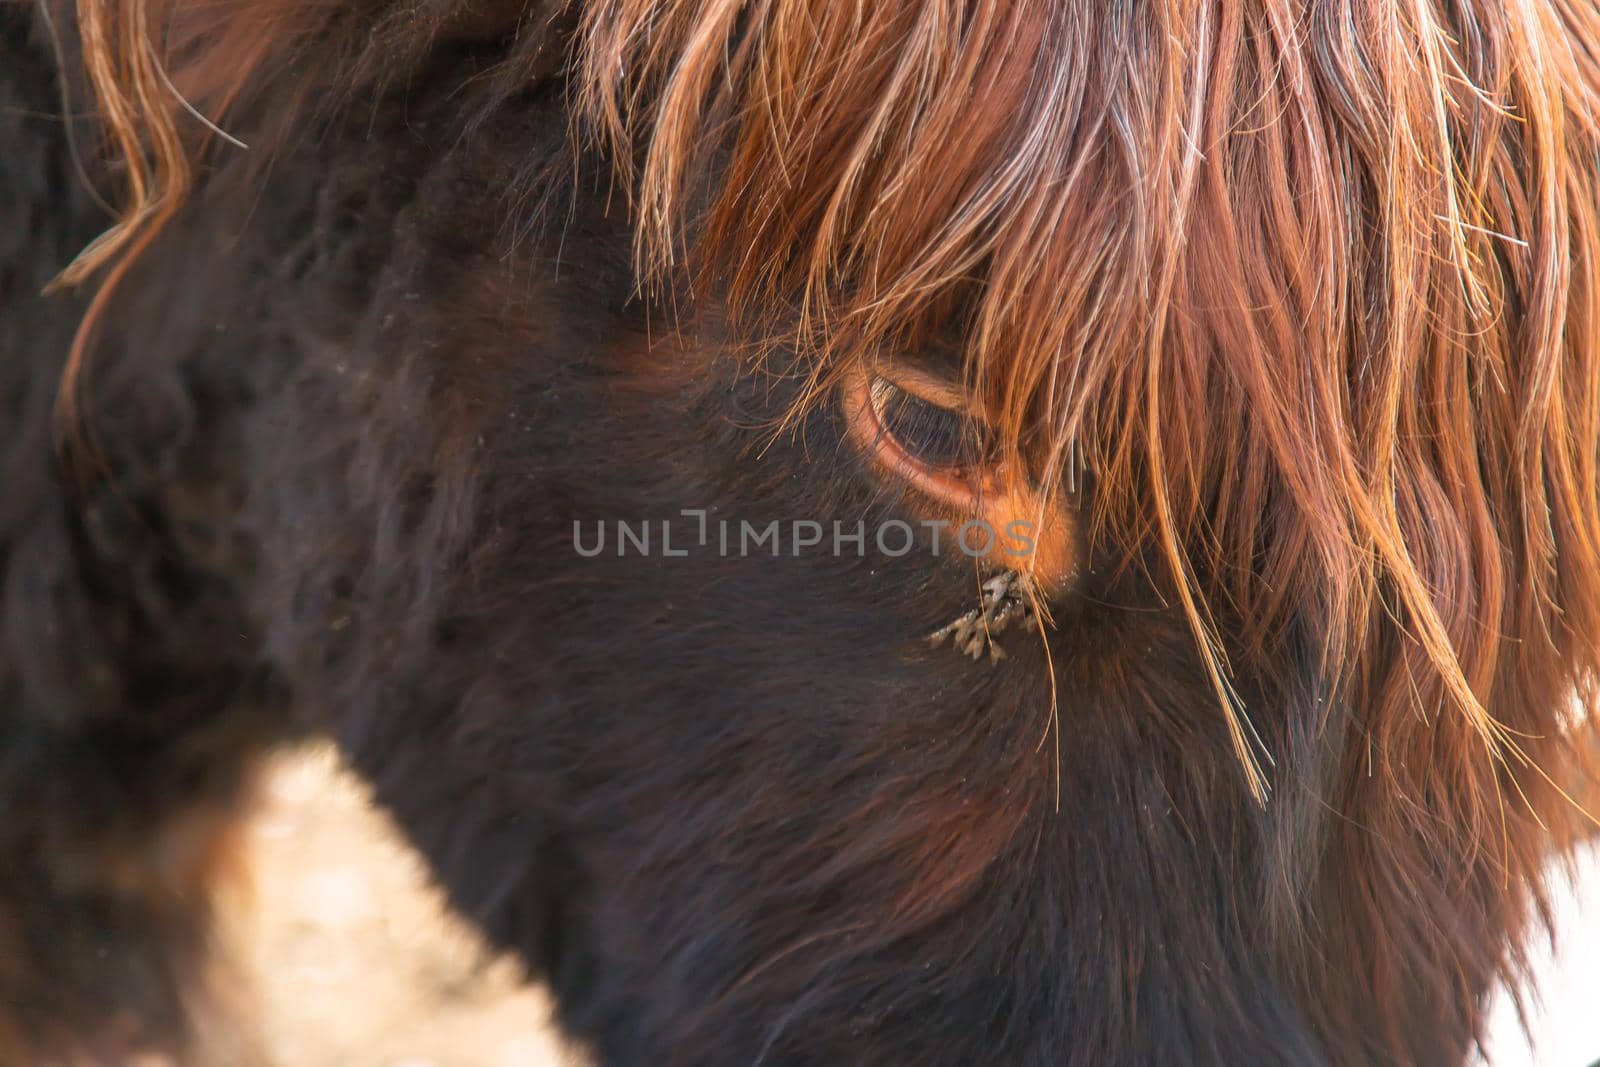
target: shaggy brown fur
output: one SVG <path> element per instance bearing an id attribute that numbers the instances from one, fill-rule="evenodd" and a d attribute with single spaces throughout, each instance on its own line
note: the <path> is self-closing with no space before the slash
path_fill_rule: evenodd
<path id="1" fill-rule="evenodd" d="M 201 521 L 241 538 L 246 561 L 186 561 L 237 597 L 250 641 L 238 668 L 293 696 L 283 721 L 335 731 L 429 852 L 460 903 L 553 979 L 571 1027 L 611 1061 L 958 1062 L 1453 1062 L 1471 1045 L 1490 980 L 1515 976 L 1543 864 L 1580 822 L 1600 621 L 1600 12 L 1582 0 L 1268 0 L 1142 4 L 608 0 L 562 3 L 89 0 L 57 13 L 70 93 L 93 94 L 110 162 L 93 171 L 121 215 L 60 277 L 92 298 L 29 313 L 76 324 L 75 344 L 6 335 L 64 378 L 60 426 L 92 485 L 147 462 L 104 411 L 148 361 L 179 376 L 200 432 L 170 478 L 240 494 Z M 1039 650 L 986 677 L 917 649 L 917 611 L 972 584 L 957 568 L 885 566 L 902 584 L 825 564 L 738 571 L 724 561 L 612 561 L 602 579 L 558 545 L 569 519 L 654 517 L 706 503 L 765 514 L 920 513 L 848 454 L 834 409 L 840 380 L 890 358 L 911 363 L 955 336 L 959 385 L 988 418 L 1009 488 L 1073 508 L 1086 533 L 1079 577 L 1051 594 Z M 475 835 L 515 840 L 533 867 L 508 871 L 462 851 Z M 423 664 L 431 679 L 408 726 L 373 719 Z M 735 635 L 708 605 L 668 635 L 644 622 L 711 596 L 752 632 Z M 428 723 L 467 752 L 424 766 Z M 57 211 L 82 232 L 84 204 Z"/>

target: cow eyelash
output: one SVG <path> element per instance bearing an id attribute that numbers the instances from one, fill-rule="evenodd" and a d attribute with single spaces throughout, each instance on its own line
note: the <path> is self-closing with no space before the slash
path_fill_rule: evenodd
<path id="1" fill-rule="evenodd" d="M 950 473 L 968 473 L 982 467 L 993 452 L 992 443 L 983 424 L 964 411 L 944 406 L 907 390 L 883 377 L 874 375 L 869 380 L 868 398 L 877 433 L 899 448 L 905 458 L 934 470 Z"/>
<path id="2" fill-rule="evenodd" d="M 993 438 L 982 417 L 965 405 L 959 391 L 939 379 L 912 370 L 892 376 L 861 368 L 846 379 L 844 392 L 848 425 L 853 440 L 876 466 L 930 498 L 968 514 L 978 512 L 984 499 L 997 491 L 999 466 Z"/>

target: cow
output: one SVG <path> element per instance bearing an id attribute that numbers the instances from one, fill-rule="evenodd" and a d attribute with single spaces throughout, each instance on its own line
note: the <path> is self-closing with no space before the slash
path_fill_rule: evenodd
<path id="1" fill-rule="evenodd" d="M 421 854 L 454 908 L 551 988 L 561 1029 L 600 1064 L 1458 1064 L 1481 1042 L 1488 990 L 1516 980 L 1546 912 L 1539 874 L 1589 827 L 1600 610 L 1600 14 L 1588 0 L 874 0 L 6 0 L 0 28 L 0 1064 L 236 1063 L 210 933 L 264 755 L 304 737 L 331 737 Z"/>

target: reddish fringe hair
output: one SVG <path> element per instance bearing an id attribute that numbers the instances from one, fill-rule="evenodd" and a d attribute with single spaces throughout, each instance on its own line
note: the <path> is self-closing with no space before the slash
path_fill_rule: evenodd
<path id="1" fill-rule="evenodd" d="M 502 17 L 519 41 L 501 76 L 514 83 L 541 29 L 561 25 L 576 129 L 606 150 L 636 216 L 639 272 L 648 285 L 687 271 L 726 299 L 745 337 L 794 345 L 813 357 L 819 388 L 841 369 L 958 321 L 967 343 L 966 384 L 992 409 L 1007 457 L 1050 488 L 1084 471 L 1093 541 L 1164 565 L 1209 664 L 1250 789 L 1265 798 L 1264 758 L 1228 681 L 1237 668 L 1270 669 L 1283 632 L 1308 634 L 1331 699 L 1359 709 L 1369 771 L 1397 798 L 1395 818 L 1417 826 L 1447 801 L 1463 840 L 1519 872 L 1535 865 L 1534 847 L 1504 840 L 1504 788 L 1567 782 L 1572 700 L 1590 706 L 1600 630 L 1600 13 L 1588 0 L 1264 0 L 1123 5 L 947 0 L 817 3 L 801 0 L 609 0 L 540 6 L 424 0 L 395 13 L 379 2 L 83 0 L 77 6 L 87 72 L 125 177 L 125 217 L 62 276 L 67 284 L 127 262 L 180 204 L 207 133 L 185 106 L 216 116 L 345 19 L 375 23 L 339 53 L 350 83 L 384 78 L 386 27 Z M 68 373 L 80 364 L 93 309 Z"/>

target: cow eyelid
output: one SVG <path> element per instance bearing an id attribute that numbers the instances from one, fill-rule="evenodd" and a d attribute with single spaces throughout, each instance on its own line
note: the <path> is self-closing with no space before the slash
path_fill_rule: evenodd
<path id="1" fill-rule="evenodd" d="M 969 468 L 981 462 L 985 450 L 983 429 L 966 413 L 942 405 L 904 389 L 885 378 L 874 376 L 869 383 L 871 405 L 880 433 L 890 436 L 913 458 L 931 467 L 955 470 Z"/>
<path id="2" fill-rule="evenodd" d="M 875 463 L 931 498 L 970 512 L 994 483 L 994 452 L 984 421 L 966 408 L 955 406 L 959 394 L 935 381 L 926 381 L 920 376 L 900 376 L 865 370 L 856 373 L 846 384 L 847 411 L 853 437 Z"/>

